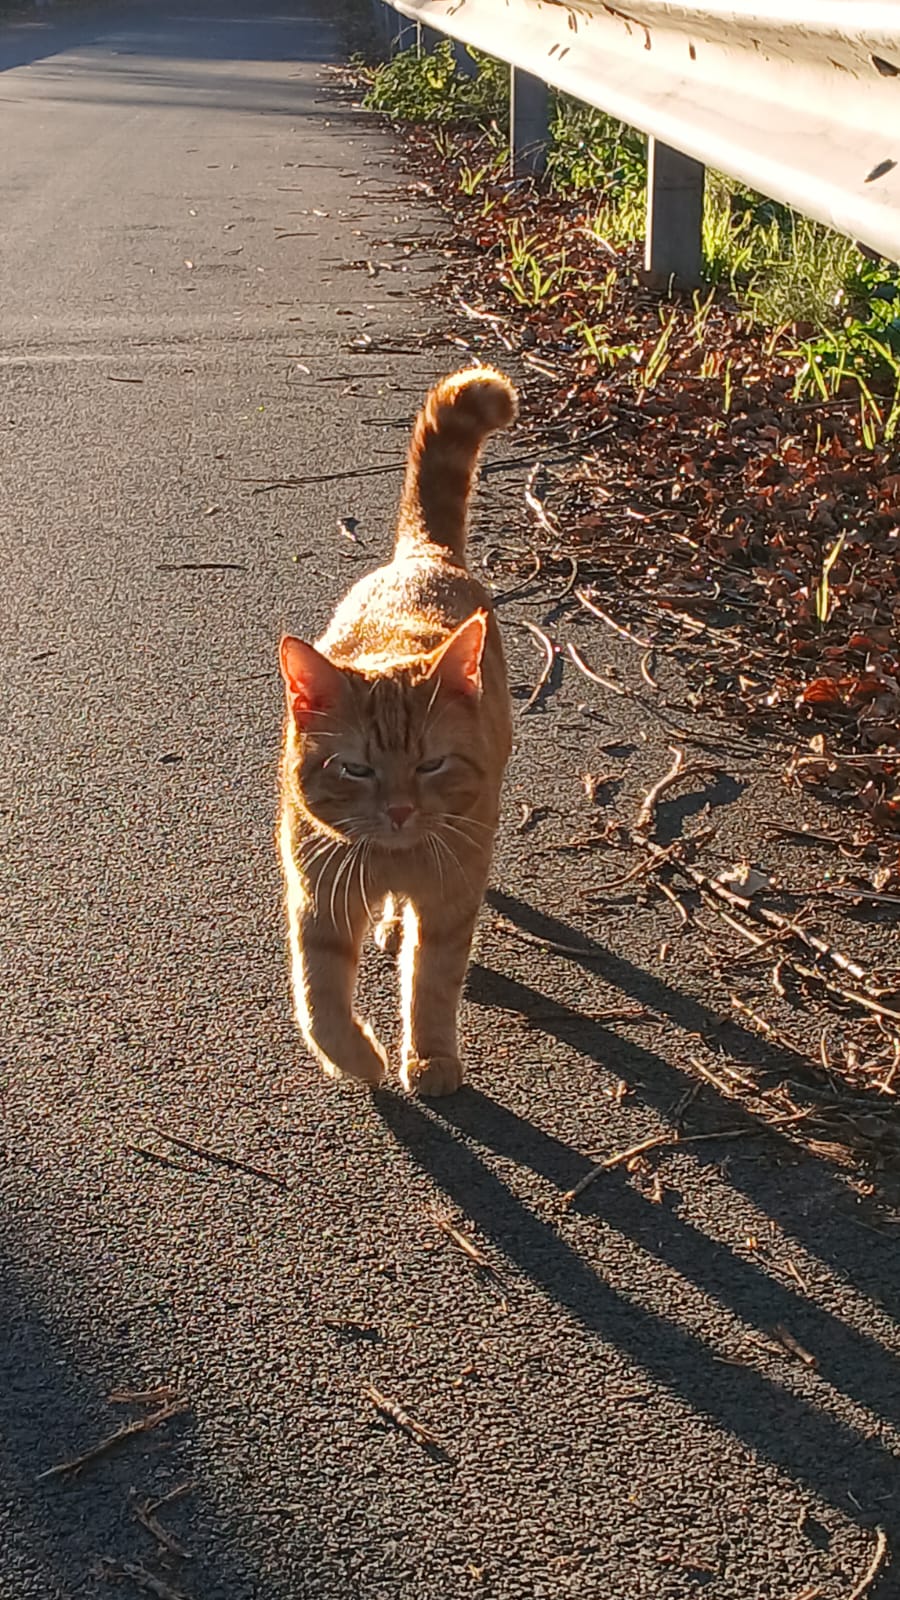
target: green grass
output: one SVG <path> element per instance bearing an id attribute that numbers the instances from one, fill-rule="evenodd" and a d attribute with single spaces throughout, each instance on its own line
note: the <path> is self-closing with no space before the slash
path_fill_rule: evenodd
<path id="1" fill-rule="evenodd" d="M 457 70 L 451 40 L 444 40 L 432 52 L 419 54 L 415 48 L 401 52 L 389 61 L 369 70 L 361 68 L 370 85 L 364 101 L 365 108 L 384 112 L 399 121 L 412 121 L 441 126 L 482 127 L 494 120 L 507 117 L 509 101 L 508 70 L 504 65 L 473 50 L 469 51 L 478 66 L 477 75 L 470 76 Z"/>
<path id="2" fill-rule="evenodd" d="M 825 399 L 855 386 L 860 398 L 863 433 L 883 430 L 890 439 L 900 425 L 900 268 L 867 258 L 850 240 L 714 172 L 707 174 L 703 229 L 704 280 L 710 288 L 727 292 L 750 323 L 765 331 L 796 360 L 796 393 Z M 582 226 L 616 252 L 644 237 L 647 145 L 644 136 L 600 112 L 560 95 L 553 102 L 545 185 L 558 200 L 576 200 L 583 205 Z M 460 157 L 459 190 L 474 200 L 501 175 L 503 134 L 508 120 L 508 70 L 503 64 L 471 51 L 479 70 L 472 78 L 458 71 L 449 40 L 428 55 L 409 50 L 368 72 L 367 106 L 403 120 L 429 124 L 436 128 L 490 128 L 494 150 L 476 165 Z M 565 253 L 511 233 L 504 251 L 502 282 L 522 306 L 550 305 L 560 298 L 569 271 Z M 606 344 L 599 324 L 584 322 L 575 331 L 586 347 L 608 361 L 620 347 Z M 602 268 L 598 265 L 598 299 L 608 264 L 608 251 Z M 482 199 L 482 215 L 487 215 L 495 201 Z"/>

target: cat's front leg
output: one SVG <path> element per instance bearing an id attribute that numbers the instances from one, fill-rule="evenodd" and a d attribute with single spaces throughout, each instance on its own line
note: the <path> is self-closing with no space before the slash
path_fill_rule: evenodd
<path id="1" fill-rule="evenodd" d="M 347 928 L 339 927 L 331 917 L 300 906 L 290 909 L 290 933 L 295 1014 L 307 1045 L 328 1076 L 357 1080 L 374 1087 L 383 1082 L 387 1065 L 386 1052 L 370 1028 L 353 1013 L 353 999 L 361 941 L 366 920 L 362 907 L 349 906 L 346 918 Z"/>
<path id="2" fill-rule="evenodd" d="M 446 1096 L 459 1088 L 465 1076 L 459 1054 L 457 1023 L 459 1003 L 480 903 L 479 899 L 451 907 L 437 901 L 407 908 L 404 923 L 404 940 L 401 955 L 402 1002 L 404 1037 L 401 1082 L 409 1092 L 430 1097 Z"/>

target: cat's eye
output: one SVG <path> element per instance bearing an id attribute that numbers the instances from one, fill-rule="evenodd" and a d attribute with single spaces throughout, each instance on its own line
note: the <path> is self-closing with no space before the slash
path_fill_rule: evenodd
<path id="1" fill-rule="evenodd" d="M 347 777 L 360 780 L 365 779 L 369 779 L 375 776 L 374 769 L 366 764 L 355 763 L 344 760 L 341 765 L 342 774 Z"/>
<path id="2" fill-rule="evenodd" d="M 444 757 L 424 761 L 417 766 L 417 773 L 421 775 L 427 775 L 435 773 L 444 765 Z"/>

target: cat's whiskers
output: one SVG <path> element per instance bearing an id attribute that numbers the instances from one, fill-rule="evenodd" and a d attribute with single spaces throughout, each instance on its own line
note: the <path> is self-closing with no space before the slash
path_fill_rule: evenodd
<path id="1" fill-rule="evenodd" d="M 453 835 L 460 840 L 471 850 L 479 850 L 483 848 L 483 842 L 473 837 L 456 824 L 444 821 L 442 825 L 442 831 L 449 833 Z"/>
<path id="2" fill-rule="evenodd" d="M 430 833 L 426 833 L 425 837 L 425 841 L 430 853 L 434 860 L 437 869 L 439 881 L 439 888 L 443 894 L 444 888 L 444 876 L 443 863 L 436 840 Z"/>
<path id="3" fill-rule="evenodd" d="M 366 891 L 366 869 L 369 859 L 369 855 L 371 848 L 371 839 L 366 839 L 363 844 L 359 862 L 359 886 L 361 899 L 370 925 L 374 924 L 375 920 L 371 909 Z"/>
<path id="4" fill-rule="evenodd" d="M 475 828 L 479 828 L 493 837 L 496 830 L 493 825 L 484 823 L 473 817 L 458 813 L 442 812 L 438 814 L 441 821 L 451 823 L 464 824 Z"/>
<path id="5" fill-rule="evenodd" d="M 437 677 L 434 684 L 423 719 L 422 732 L 423 737 L 429 726 L 431 715 L 439 693 L 441 685 L 441 679 Z"/>
<path id="6" fill-rule="evenodd" d="M 338 886 L 345 870 L 351 853 L 347 852 L 339 862 L 332 876 L 329 903 L 329 921 L 332 926 L 336 926 L 336 920 L 335 905 Z"/>
<path id="7" fill-rule="evenodd" d="M 444 836 L 434 832 L 431 836 L 437 844 L 447 855 L 455 866 L 470 892 L 475 893 L 469 876 L 456 852 Z"/>

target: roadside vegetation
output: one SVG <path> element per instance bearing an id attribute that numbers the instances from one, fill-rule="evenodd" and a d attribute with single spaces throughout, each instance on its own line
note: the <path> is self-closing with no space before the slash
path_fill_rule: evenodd
<path id="1" fill-rule="evenodd" d="M 574 318 L 570 326 L 590 352 L 608 363 L 633 356 L 628 341 L 604 341 L 595 329 L 610 298 L 610 258 L 643 238 L 646 173 L 645 140 L 641 134 L 588 107 L 557 97 L 553 111 L 546 179 L 547 197 L 557 202 L 556 227 L 524 232 L 515 206 L 506 202 L 508 73 L 501 64 L 471 51 L 477 70 L 472 76 L 459 70 L 449 40 L 427 55 L 410 50 L 368 71 L 366 105 L 397 120 L 440 131 L 435 144 L 442 160 L 457 165 L 459 192 L 474 201 L 484 220 L 494 215 L 498 224 L 496 245 L 508 264 L 502 280 L 514 301 L 539 305 L 564 302 L 576 269 L 588 300 L 592 290 L 600 315 Z M 768 335 L 770 349 L 793 358 L 796 396 L 829 399 L 856 390 L 865 440 L 892 439 L 900 422 L 900 273 L 895 266 L 869 258 L 850 241 L 717 173 L 708 174 L 704 227 L 704 277 L 709 289 L 727 295 L 748 326 Z M 577 225 L 594 239 L 594 283 L 587 262 L 575 268 L 562 240 L 574 206 L 583 208 Z M 633 254 L 621 264 L 632 268 Z"/>
<path id="2" fill-rule="evenodd" d="M 708 174 L 704 234 L 704 284 L 692 294 L 651 288 L 642 273 L 646 164 L 644 137 L 590 108 L 557 99 L 546 176 L 539 182 L 509 179 L 507 71 L 476 55 L 474 76 L 460 71 L 448 42 L 426 57 L 408 51 L 383 66 L 355 68 L 368 105 L 401 125 L 417 188 L 441 204 L 447 216 L 448 283 L 471 330 L 462 343 L 475 358 L 526 363 L 525 426 L 533 425 L 538 451 L 556 450 L 569 467 L 544 468 L 529 501 L 539 547 L 513 562 L 503 581 L 526 582 L 531 560 L 616 594 L 618 622 L 640 638 L 654 616 L 670 649 L 696 643 L 694 705 L 719 713 L 730 731 L 768 728 L 801 743 L 785 779 L 860 808 L 875 831 L 900 832 L 900 439 L 900 272 L 840 236 L 718 174 Z M 894 843 L 878 883 L 900 889 L 900 856 Z"/>

